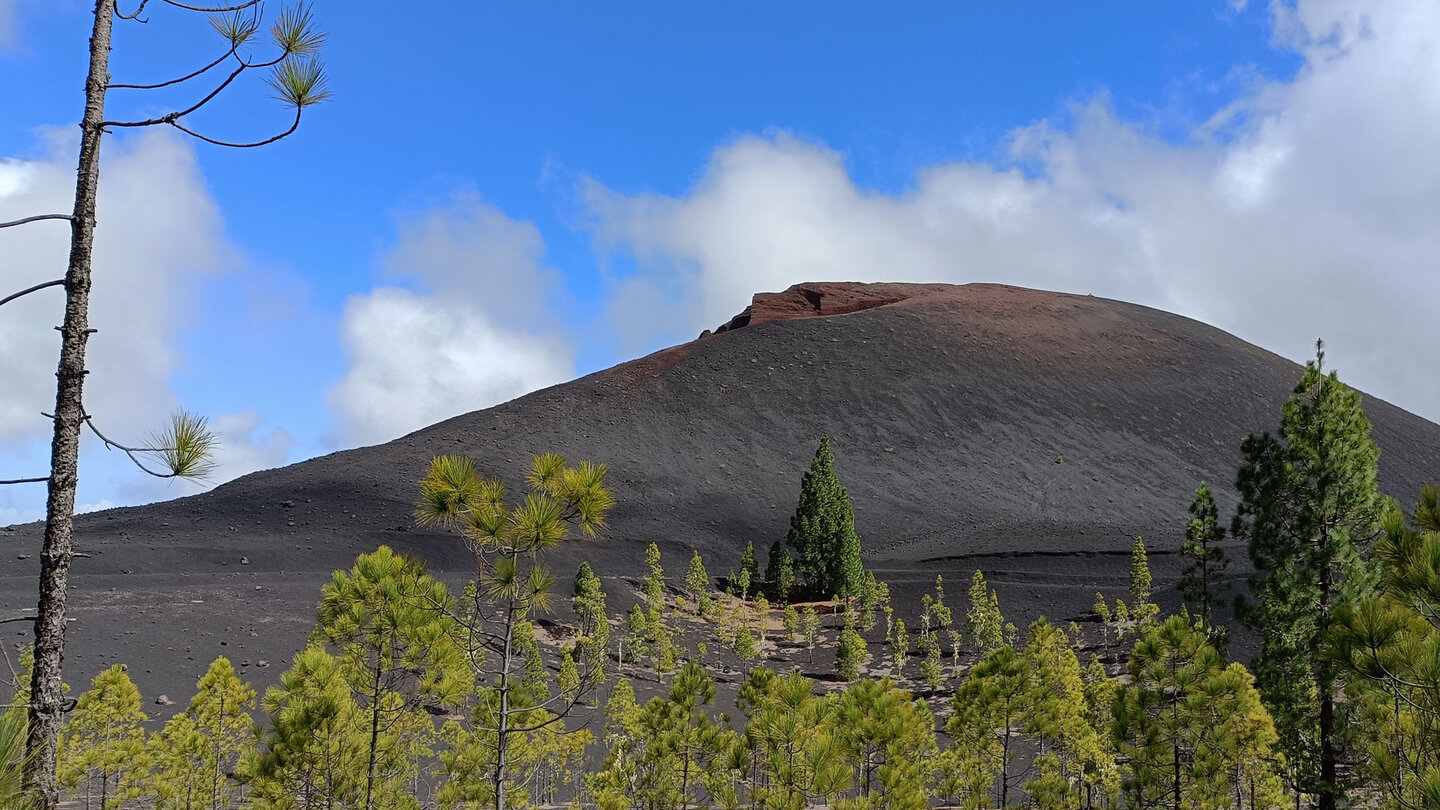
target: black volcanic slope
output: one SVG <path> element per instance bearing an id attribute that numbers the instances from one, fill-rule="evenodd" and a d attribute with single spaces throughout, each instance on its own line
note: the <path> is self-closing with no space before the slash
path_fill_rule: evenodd
<path id="1" fill-rule="evenodd" d="M 75 562 L 69 680 L 79 685 L 105 663 L 126 662 L 148 697 L 164 691 L 182 701 L 210 659 L 225 653 L 261 686 L 273 680 L 307 634 L 320 587 L 332 571 L 382 543 L 419 555 L 454 581 L 468 573 L 468 560 L 453 537 L 411 526 L 415 483 L 433 454 L 470 453 L 488 472 L 515 480 L 533 453 L 552 450 L 609 464 L 618 505 L 606 538 L 568 546 L 552 559 L 564 574 L 586 558 L 605 576 L 638 576 L 646 543 L 660 542 L 671 573 L 678 577 L 691 548 L 700 548 L 713 574 L 732 569 L 746 540 L 763 553 L 786 528 L 801 477 L 822 431 L 831 435 L 870 564 L 897 588 L 900 615 L 916 610 L 916 591 L 942 572 L 957 592 L 977 567 L 999 585 L 1008 615 L 1019 622 L 1042 612 L 1065 620 L 1086 610 L 1098 589 L 1123 596 L 1128 551 L 1136 534 L 1146 537 L 1161 587 L 1170 585 L 1188 503 L 1200 480 L 1209 481 L 1228 512 L 1241 436 L 1272 428 L 1300 369 L 1294 364 L 1194 320 L 1116 301 L 996 286 L 810 284 L 764 296 L 716 334 L 482 411 L 457 417 L 397 440 L 250 475 L 198 497 L 83 516 L 78 525 L 80 547 L 95 556 Z M 1366 403 L 1380 447 L 1382 488 L 1409 506 L 1423 481 L 1440 478 L 1440 427 L 1371 397 Z M 0 599 L 6 616 L 34 603 L 38 527 L 0 530 Z M 8 646 L 27 643 L 23 624 L 6 624 Z M 612 611 L 627 604 L 621 583 L 610 582 Z"/>

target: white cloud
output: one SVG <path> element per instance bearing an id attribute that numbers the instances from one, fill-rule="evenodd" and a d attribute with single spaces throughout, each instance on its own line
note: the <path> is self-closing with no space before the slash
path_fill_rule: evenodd
<path id="1" fill-rule="evenodd" d="M 490 406 L 574 376 L 573 348 L 557 334 L 560 326 L 551 313 L 553 298 L 560 293 L 556 274 L 542 264 L 543 243 L 535 226 L 513 220 L 469 194 L 401 226 L 398 242 L 381 261 L 391 275 L 415 279 L 426 288 L 423 293 L 386 285 L 350 298 L 341 321 L 341 344 L 351 364 L 343 379 L 327 394 L 346 443 L 372 443 L 387 440 L 447 417 Z"/>
<path id="2" fill-rule="evenodd" d="M 141 445 L 180 403 L 169 382 L 183 367 L 181 337 L 194 319 L 203 281 L 240 265 L 238 251 L 226 240 L 220 215 L 189 143 L 169 134 L 154 130 L 134 137 L 106 140 L 98 207 L 90 323 L 98 331 L 89 342 L 86 405 L 103 431 L 118 441 Z M 0 469 L 27 476 L 47 472 L 50 422 L 39 414 L 53 408 L 58 339 L 53 327 L 63 318 L 63 291 L 53 287 L 5 305 L 0 323 Z M 0 159 L 0 220 L 69 210 L 74 192 L 74 139 L 51 132 L 44 136 L 48 154 L 36 160 Z M 67 224 L 48 221 L 0 231 L 0 289 L 6 293 L 64 275 L 69 239 Z M 82 502 L 93 508 L 187 494 L 205 488 L 193 484 L 156 482 L 134 469 L 119 454 L 105 451 L 89 436 L 82 448 Z M 282 428 L 262 429 L 259 414 L 246 412 L 216 416 L 213 423 L 221 442 L 213 484 L 262 467 L 284 463 L 293 440 Z M 0 509 L 29 520 L 43 511 L 43 487 L 0 487 Z"/>
<path id="3" fill-rule="evenodd" d="M 752 293 L 809 280 L 997 281 L 1102 295 L 1159 306 L 1203 319 L 1294 359 L 1307 358 L 1316 336 L 1326 337 L 1333 365 L 1351 382 L 1433 419 L 1440 419 L 1440 386 L 1425 348 L 1440 344 L 1440 323 L 1429 310 L 1440 297 L 1440 154 L 1432 146 L 1440 127 L 1440 5 L 1430 2 L 1306 2 L 1275 6 L 1276 42 L 1297 49 L 1306 62 L 1294 81 L 1260 83 L 1181 146 L 1156 138 L 1145 122 L 1118 121 L 1105 97 L 1075 106 L 1073 121 L 1063 127 L 1044 120 L 1011 133 L 1009 166 L 954 162 L 919 171 L 913 190 L 893 196 L 860 189 L 847 173 L 841 153 L 788 135 L 742 138 L 717 150 L 696 187 L 683 197 L 618 195 L 592 180 L 584 190 L 600 248 L 633 253 L 639 270 L 611 280 L 610 318 L 630 350 L 692 336 L 741 310 Z"/>
<path id="4" fill-rule="evenodd" d="M 216 207 L 207 191 L 192 149 L 177 139 L 159 132 L 107 142 L 98 207 L 90 323 L 98 331 L 89 341 L 86 405 L 105 430 L 119 437 L 141 435 L 177 405 L 167 380 L 181 365 L 174 337 L 190 323 L 198 279 L 219 270 L 230 258 Z M 50 424 L 38 414 L 53 409 L 58 337 L 53 328 L 63 317 L 63 290 L 55 287 L 7 304 L 0 322 L 0 378 L 7 382 L 0 394 L 0 442 L 44 435 Z M 41 160 L 0 162 L 0 221 L 38 213 L 69 212 L 74 187 L 73 141 L 54 135 L 49 138 L 50 156 Z M 5 261 L 0 264 L 0 289 L 11 291 L 64 276 L 69 239 L 68 226 L 62 222 L 43 222 L 0 231 Z"/>

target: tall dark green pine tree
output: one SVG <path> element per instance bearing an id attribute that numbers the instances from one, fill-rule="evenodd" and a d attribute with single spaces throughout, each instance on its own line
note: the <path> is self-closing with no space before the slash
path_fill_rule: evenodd
<path id="1" fill-rule="evenodd" d="M 1224 550 L 1220 545 L 1225 536 L 1225 530 L 1219 521 L 1219 512 L 1208 485 L 1202 481 L 1189 510 L 1190 517 L 1186 525 L 1186 537 L 1180 553 L 1184 562 L 1179 583 L 1179 590 L 1187 606 L 1191 606 L 1207 628 L 1212 627 L 1214 609 L 1219 603 L 1226 584 L 1221 578 L 1229 563 Z"/>
<path id="2" fill-rule="evenodd" d="M 1370 426 L 1357 393 L 1323 370 L 1323 345 L 1317 342 L 1317 352 L 1283 409 L 1279 436 L 1250 434 L 1242 444 L 1243 462 L 1236 479 L 1241 498 L 1231 535 L 1247 540 L 1254 571 L 1250 579 L 1252 598 L 1241 616 L 1261 637 L 1261 652 L 1253 663 L 1257 685 L 1274 720 L 1287 761 L 1292 789 L 1315 796 L 1318 810 L 1333 810 L 1343 802 L 1347 787 L 1341 777 L 1360 754 L 1359 726 L 1349 718 L 1341 700 L 1346 681 L 1327 651 L 1336 609 L 1373 594 L 1379 578 L 1361 553 L 1380 533 L 1384 503 L 1375 484 L 1379 450 L 1369 437 Z"/>
<path id="3" fill-rule="evenodd" d="M 864 571 L 858 535 L 855 530 L 853 513 L 847 493 L 833 470 L 833 457 L 827 435 L 822 435 L 815 457 L 802 479 L 799 499 L 784 544 L 794 552 L 798 585 L 809 594 L 820 596 L 851 596 L 859 593 L 863 583 Z"/>

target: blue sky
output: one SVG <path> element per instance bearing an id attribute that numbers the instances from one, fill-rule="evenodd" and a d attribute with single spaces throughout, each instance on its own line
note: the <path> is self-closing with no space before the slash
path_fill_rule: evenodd
<path id="1" fill-rule="evenodd" d="M 317 0 L 334 100 L 308 112 L 297 135 L 261 150 L 224 150 L 169 135 L 123 133 L 105 145 L 118 200 L 103 203 L 98 269 L 127 284 L 95 339 L 121 341 L 90 405 L 133 433 L 178 405 L 223 419 L 232 447 L 223 476 L 390 437 L 690 337 L 743 307 L 750 293 L 808 279 L 1003 281 L 1122 297 L 1199 317 L 1297 359 L 1322 332 L 1343 372 L 1371 390 L 1436 419 L 1440 384 L 1418 381 L 1405 342 L 1440 337 L 1403 299 L 1434 289 L 1437 160 L 1428 147 L 1436 74 L 1426 3 L 1306 3 L 915 3 L 901 13 L 869 3 L 429 3 L 421 15 L 382 3 Z M 8 87 L 0 130 L 0 215 L 64 199 L 84 76 L 89 6 L 77 0 L 0 0 L 0 86 Z M 119 24 L 111 70 L 118 82 L 162 79 L 209 59 L 219 40 L 193 15 L 152 3 L 147 25 Z M 44 400 L 42 383 L 0 394 L 0 469 L 25 475 L 43 461 L 45 422 L 25 422 Z M 221 137 L 256 137 L 288 122 L 257 81 L 212 104 L 194 123 Z M 87 504 L 130 503 L 187 492 L 140 483 L 111 459 L 89 460 L 81 500 Z M 20 287 L 60 257 L 55 235 L 0 233 L 0 283 Z M 0 360 L 0 373 L 17 380 L 48 376 L 54 348 L 11 338 L 28 360 Z M 58 319 L 58 297 L 0 314 L 0 335 Z M 122 96 L 112 91 L 111 116 L 161 112 L 184 96 Z M 0 492 L 0 524 L 36 515 L 40 493 Z M 1276 303 L 1299 288 L 1318 303 L 1281 318 Z M 1398 317 L 1410 332 L 1378 337 L 1363 321 Z"/>

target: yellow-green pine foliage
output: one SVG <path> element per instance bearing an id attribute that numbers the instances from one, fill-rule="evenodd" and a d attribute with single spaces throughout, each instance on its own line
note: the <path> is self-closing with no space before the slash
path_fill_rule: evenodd
<path id="1" fill-rule="evenodd" d="M 1086 685 L 1078 659 L 1065 633 L 1041 618 L 1031 626 L 1023 654 L 1033 675 L 1034 691 L 1024 729 L 1030 739 L 1040 744 L 1048 759 L 1036 778 L 1039 782 L 1026 784 L 1025 790 L 1040 802 L 1040 793 L 1047 793 L 1046 806 L 1084 806 L 1092 797 L 1109 795 L 1118 785 L 1119 775 L 1113 756 L 1105 749 L 1104 741 L 1094 727 L 1086 693 Z"/>
<path id="2" fill-rule="evenodd" d="M 695 662 L 687 662 L 672 680 L 667 696 L 654 698 L 642 709 L 639 721 L 640 739 L 634 758 L 636 770 L 633 803 L 646 807 L 706 806 L 720 784 L 730 776 L 720 767 L 734 742 L 735 734 L 710 715 L 715 690 L 711 676 Z"/>
<path id="3" fill-rule="evenodd" d="M 806 605 L 800 612 L 801 632 L 806 642 L 811 662 L 814 658 L 814 650 L 818 639 L 821 623 L 818 612 L 812 605 Z"/>
<path id="4" fill-rule="evenodd" d="M 842 760 L 843 750 L 835 734 L 832 719 L 835 701 L 814 695 L 812 682 L 798 673 L 780 677 L 760 667 L 752 672 L 742 688 L 740 704 L 746 715 L 745 740 L 758 767 L 758 777 L 750 799 L 767 807 L 804 807 L 814 802 L 827 802 L 848 786 L 850 772 Z"/>
<path id="5" fill-rule="evenodd" d="M 782 627 L 787 641 L 793 642 L 797 639 L 800 629 L 800 615 L 794 605 L 786 604 L 782 612 Z"/>
<path id="6" fill-rule="evenodd" d="M 853 621 L 853 611 L 846 613 L 846 621 L 838 640 L 836 669 L 837 675 L 841 680 L 852 681 L 860 677 L 862 669 L 870 660 L 870 654 L 863 636 L 855 629 Z"/>
<path id="7" fill-rule="evenodd" d="M 998 594 L 988 586 L 982 572 L 978 570 L 974 573 L 968 593 L 969 605 L 966 616 L 966 633 L 979 652 L 983 655 L 998 649 L 1005 644 L 1003 634 L 1005 622 L 999 606 Z"/>
<path id="8" fill-rule="evenodd" d="M 1122 791 L 1127 805 L 1134 807 L 1163 806 L 1218 807 L 1232 806 L 1238 789 L 1245 793 L 1255 783 L 1260 798 L 1274 798 L 1280 786 L 1273 773 L 1275 735 L 1273 725 L 1259 702 L 1248 673 L 1238 664 L 1227 667 L 1209 641 L 1204 627 L 1174 615 L 1160 625 L 1150 627 L 1134 647 L 1129 667 L 1130 681 L 1114 703 L 1114 735 L 1120 755 L 1127 760 Z"/>
<path id="9" fill-rule="evenodd" d="M 953 712 L 946 727 L 954 746 L 965 750 L 978 759 L 998 789 L 994 799 L 1001 808 L 1009 803 L 1009 791 L 1013 780 L 1012 767 L 1020 752 L 1020 736 L 1017 732 L 1031 712 L 1036 690 L 1031 663 L 1007 644 L 988 653 L 972 668 L 952 699 Z"/>
<path id="10" fill-rule="evenodd" d="M 889 639 L 895 670 L 896 678 L 904 678 L 904 669 L 909 659 L 910 646 L 909 631 L 902 619 L 897 619 L 894 624 L 892 633 Z"/>
<path id="11" fill-rule="evenodd" d="M 151 737 L 150 746 L 155 773 L 156 810 L 217 810 L 230 807 L 236 791 L 230 777 L 250 743 L 253 722 L 249 711 L 255 707 L 256 695 L 254 689 L 240 679 L 230 661 L 222 656 L 215 660 L 196 684 L 196 693 L 185 710 L 171 719 L 159 733 Z"/>
<path id="12" fill-rule="evenodd" d="M 1158 615 L 1160 609 L 1152 602 L 1152 591 L 1153 579 L 1148 563 L 1147 551 L 1142 538 L 1137 536 L 1132 551 L 1129 579 L 1129 591 L 1132 598 L 1131 611 L 1132 617 L 1140 628 L 1148 627 Z"/>
<path id="13" fill-rule="evenodd" d="M 0 694 L 9 694 L 8 708 L 0 711 L 0 807 L 21 807 L 24 755 L 28 725 L 27 709 L 29 702 L 29 684 L 34 649 L 23 652 L 13 685 Z"/>
<path id="14" fill-rule="evenodd" d="M 512 635 L 513 654 L 524 662 L 522 670 L 512 676 L 514 684 L 507 695 L 495 686 L 483 686 L 476 690 L 469 722 L 447 721 L 440 735 L 444 745 L 438 753 L 444 780 L 436 796 L 440 806 L 447 808 L 474 805 L 493 806 L 496 798 L 497 752 L 502 697 L 508 714 L 505 806 L 520 808 L 546 804 L 579 779 L 578 769 L 586 746 L 594 740 L 589 730 L 567 731 L 563 718 L 549 707 L 562 708 L 575 702 L 581 682 L 573 657 L 562 652 L 561 671 L 553 688 L 532 622 L 516 623 Z"/>
<path id="15" fill-rule="evenodd" d="M 585 776 L 586 786 L 597 807 L 603 810 L 618 810 L 629 807 L 638 787 L 639 773 L 639 760 L 644 745 L 640 706 L 636 702 L 633 687 L 628 679 L 622 679 L 616 685 L 606 705 L 603 743 L 608 752 L 602 768 Z"/>
<path id="16" fill-rule="evenodd" d="M 363 801 L 366 783 L 368 737 L 363 710 L 356 704 L 341 663 L 318 645 L 313 644 L 296 654 L 291 667 L 281 675 L 279 684 L 268 688 L 261 703 L 269 718 L 262 730 L 258 747 L 247 754 L 240 771 L 250 786 L 250 800 L 255 810 L 308 810 L 312 808 L 354 807 Z"/>
<path id="17" fill-rule="evenodd" d="M 419 764 L 396 759 L 399 750 L 423 748 L 429 739 L 428 725 L 406 716 L 421 711 L 422 701 L 440 706 L 456 706 L 470 690 L 472 674 L 458 641 L 456 624 L 450 617 L 452 602 L 447 587 L 429 575 L 421 562 L 382 545 L 374 552 L 360 555 L 350 570 L 334 572 L 331 582 L 324 586 L 312 641 L 332 648 L 362 712 L 366 729 L 366 782 L 361 808 L 374 810 L 382 794 L 403 793 L 403 785 L 413 780 Z"/>
<path id="18" fill-rule="evenodd" d="M 710 604 L 710 582 L 708 574 L 698 550 L 694 550 L 685 577 L 686 589 L 696 606 L 697 615 L 703 616 L 708 612 Z"/>
<path id="19" fill-rule="evenodd" d="M 139 690 L 129 677 L 124 666 L 117 664 L 102 671 L 92 680 L 91 688 L 80 696 L 62 737 L 57 771 L 60 782 L 75 791 L 85 802 L 101 809 L 118 806 L 121 801 L 147 795 L 148 758 L 142 724 L 149 719 L 142 709 Z"/>
<path id="20" fill-rule="evenodd" d="M 652 610 L 663 610 L 665 605 L 664 592 L 664 571 L 661 560 L 661 553 L 656 543 L 652 542 L 646 549 L 646 562 L 648 573 L 643 582 L 643 588 L 647 603 L 647 607 Z"/>
<path id="21" fill-rule="evenodd" d="M 851 686 L 841 695 L 835 717 L 836 734 L 847 770 L 856 774 L 859 802 L 856 806 L 921 810 L 928 805 L 926 786 L 938 750 L 934 729 L 934 717 L 924 702 L 896 686 L 888 678 L 880 681 L 866 679 Z"/>

